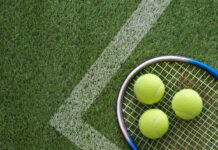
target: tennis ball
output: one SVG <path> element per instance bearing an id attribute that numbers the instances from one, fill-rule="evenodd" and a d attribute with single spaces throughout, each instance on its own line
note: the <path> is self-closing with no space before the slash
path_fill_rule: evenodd
<path id="1" fill-rule="evenodd" d="M 141 76 L 136 80 L 136 81 L 134 85 L 134 92 L 136 96 L 139 101 L 145 104 L 153 104 L 158 102 L 163 96 L 165 91 L 165 87 L 161 79 L 157 76 L 153 74 L 145 74 Z"/>
<path id="2" fill-rule="evenodd" d="M 173 98 L 172 103 L 172 107 L 177 116 L 183 119 L 187 120 L 192 119 L 198 115 L 199 115 L 202 109 L 203 103 L 201 98 L 197 92 L 191 89 L 184 89 L 178 92 L 177 92 Z"/>
<path id="3" fill-rule="evenodd" d="M 139 120 L 139 128 L 142 134 L 148 138 L 153 139 L 159 138 L 163 136 L 167 131 L 169 126 L 169 123 L 167 115 L 162 111 L 158 109 L 150 109 L 146 111 L 145 111 L 141 116 Z"/>

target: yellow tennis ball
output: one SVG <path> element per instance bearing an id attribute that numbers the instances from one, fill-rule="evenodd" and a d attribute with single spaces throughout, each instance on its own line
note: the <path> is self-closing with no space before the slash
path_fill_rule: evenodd
<path id="1" fill-rule="evenodd" d="M 139 128 L 142 134 L 148 138 L 153 139 L 159 138 L 163 136 L 167 131 L 169 126 L 169 123 L 167 115 L 162 111 L 158 109 L 150 109 L 146 111 L 145 111 L 141 116 L 139 120 Z"/>
<path id="2" fill-rule="evenodd" d="M 148 104 L 153 104 L 158 102 L 163 96 L 165 91 L 165 87 L 161 79 L 157 76 L 153 74 L 145 74 L 141 76 L 136 80 L 136 81 L 134 85 L 134 92 L 138 100 L 143 103 Z"/>
<path id="3" fill-rule="evenodd" d="M 202 110 L 203 104 L 202 100 L 198 93 L 195 91 L 191 89 L 184 89 L 175 94 L 175 96 L 173 98 L 172 103 L 172 107 L 177 116 L 183 119 L 187 120 L 192 119 L 198 115 L 199 115 Z"/>

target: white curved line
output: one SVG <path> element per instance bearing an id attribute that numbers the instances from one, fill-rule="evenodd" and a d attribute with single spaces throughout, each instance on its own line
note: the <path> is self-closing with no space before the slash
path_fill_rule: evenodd
<path id="1" fill-rule="evenodd" d="M 154 127 L 154 131 L 157 136 L 162 136 L 157 132 L 156 127 L 156 125 L 159 118 L 163 116 L 165 114 L 161 114 L 163 115 L 158 116 L 155 121 L 154 125 L 153 129 Z"/>
<path id="2" fill-rule="evenodd" d="M 192 117 L 195 117 L 195 115 L 193 114 L 182 111 L 180 111 L 176 110 L 176 112 L 182 113 L 188 115 Z"/>
<path id="3" fill-rule="evenodd" d="M 139 86 L 142 79 L 143 78 L 139 78 L 138 85 L 136 87 L 136 91 L 138 91 Z"/>
<path id="4" fill-rule="evenodd" d="M 154 101 L 157 96 L 158 93 L 162 85 L 161 83 L 157 91 L 156 92 L 154 97 L 153 100 Z"/>

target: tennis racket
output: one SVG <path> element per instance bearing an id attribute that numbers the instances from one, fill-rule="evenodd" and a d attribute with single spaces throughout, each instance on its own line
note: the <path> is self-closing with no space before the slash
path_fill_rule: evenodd
<path id="1" fill-rule="evenodd" d="M 120 128 L 127 142 L 133 150 L 154 149 L 217 149 L 217 107 L 218 71 L 198 61 L 189 58 L 176 56 L 162 56 L 147 61 L 141 64 L 130 73 L 124 82 L 119 93 L 117 103 L 117 115 Z M 171 101 L 176 92 L 185 88 L 190 88 L 196 90 L 202 98 L 203 102 L 203 108 L 201 114 L 192 120 L 183 120 L 177 117 L 171 107 Z M 147 73 L 153 73 L 160 77 L 165 85 L 165 92 L 161 101 L 153 105 L 146 105 L 139 102 L 136 98 L 133 91 L 134 83 L 138 77 Z M 143 136 L 138 127 L 138 120 L 143 112 L 151 108 L 158 108 L 164 111 L 169 116 L 169 130 L 162 138 L 154 140 L 149 139 Z"/>

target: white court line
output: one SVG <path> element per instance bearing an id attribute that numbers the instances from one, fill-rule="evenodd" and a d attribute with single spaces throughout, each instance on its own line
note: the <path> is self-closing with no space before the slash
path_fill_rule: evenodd
<path id="1" fill-rule="evenodd" d="M 114 38 L 105 49 L 100 56 L 88 71 L 84 77 L 79 83 L 73 90 L 70 96 L 60 108 L 50 121 L 51 125 L 55 127 L 59 132 L 65 136 L 76 145 L 80 148 L 85 150 L 86 149 L 100 150 L 107 149 L 120 149 L 114 144 L 113 144 L 105 137 L 97 131 L 91 126 L 82 120 L 82 116 L 85 112 L 90 106 L 96 98 L 102 91 L 106 85 L 115 74 L 122 64 L 130 55 L 144 36 L 150 29 L 152 25 L 156 22 L 159 17 L 169 4 L 171 0 L 142 0 L 142 1 L 132 15 Z"/>

